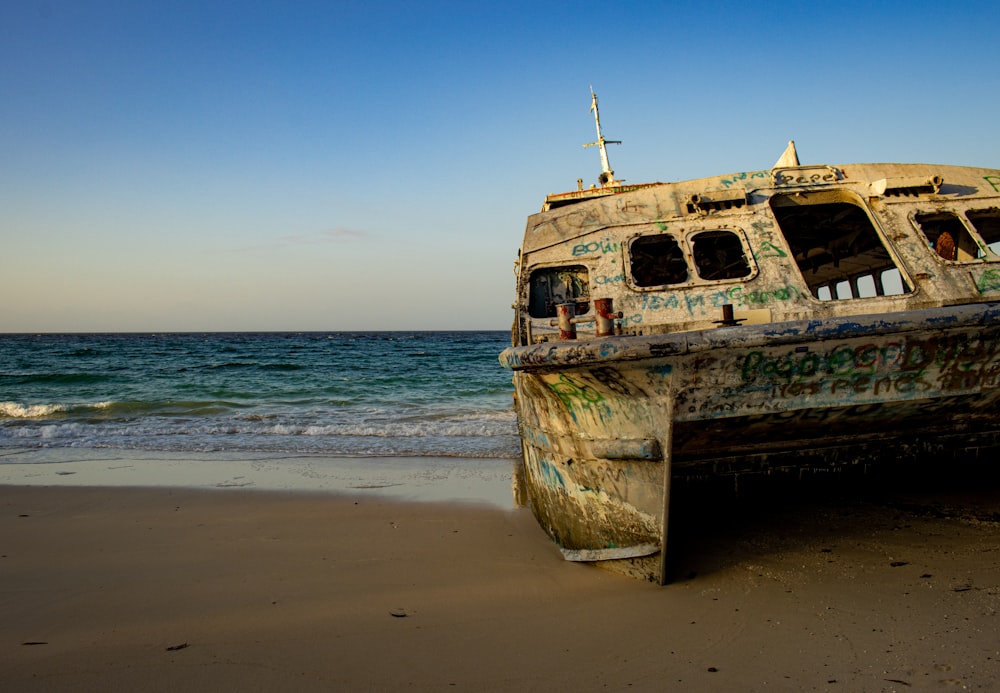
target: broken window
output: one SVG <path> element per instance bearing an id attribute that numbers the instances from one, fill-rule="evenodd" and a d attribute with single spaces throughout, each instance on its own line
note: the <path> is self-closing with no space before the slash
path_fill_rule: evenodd
<path id="1" fill-rule="evenodd" d="M 738 235 L 734 232 L 718 230 L 702 232 L 692 236 L 692 250 L 694 261 L 699 277 L 706 280 L 719 280 L 743 278 L 751 274 L 751 268 Z"/>
<path id="2" fill-rule="evenodd" d="M 822 300 L 865 298 L 883 295 L 898 295 L 907 292 L 900 273 L 898 269 L 893 268 L 879 273 L 861 275 L 853 281 L 848 280 L 840 282 L 832 286 L 828 285 L 820 286 L 816 292 L 816 297 Z"/>
<path id="3" fill-rule="evenodd" d="M 538 269 L 531 273 L 529 281 L 529 315 L 534 318 L 555 317 L 557 313 L 556 306 L 565 303 L 574 303 L 576 315 L 586 313 L 589 309 L 589 277 L 587 268 L 580 265 Z"/>
<path id="4" fill-rule="evenodd" d="M 947 261 L 954 261 L 965 262 L 975 259 L 983 254 L 979 246 L 959 217 L 952 212 L 917 213 L 914 217 L 915 222 L 928 241 L 929 246 L 938 256 Z"/>
<path id="5" fill-rule="evenodd" d="M 864 208 L 836 193 L 798 193 L 789 195 L 777 195 L 771 198 L 770 206 L 806 283 L 812 295 L 822 300 L 837 300 L 907 293 L 912 290 L 903 279 L 890 254 Z"/>
<path id="6" fill-rule="evenodd" d="M 633 240 L 629 247 L 630 266 L 632 278 L 637 287 L 648 287 L 685 283 L 688 279 L 688 267 L 682 250 L 676 239 L 668 233 L 648 236 L 641 236 Z"/>
<path id="7" fill-rule="evenodd" d="M 966 212 L 966 216 L 994 255 L 1000 255 L 1000 209 L 996 208 L 991 208 L 982 210 L 970 210 Z"/>

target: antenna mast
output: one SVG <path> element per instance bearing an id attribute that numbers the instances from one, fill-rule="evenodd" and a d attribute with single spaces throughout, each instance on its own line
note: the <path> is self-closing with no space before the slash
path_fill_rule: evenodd
<path id="1" fill-rule="evenodd" d="M 599 118 L 598 103 L 598 99 L 591 85 L 592 103 L 590 110 L 594 115 L 598 138 L 596 142 L 585 144 L 583 148 L 594 146 L 598 146 L 600 151 L 602 166 L 602 171 L 598 179 L 598 181 L 602 187 L 614 185 L 620 182 L 614 179 L 614 173 L 610 166 L 606 145 L 609 144 L 621 144 L 621 141 L 616 141 L 606 140 L 603 135 Z"/>

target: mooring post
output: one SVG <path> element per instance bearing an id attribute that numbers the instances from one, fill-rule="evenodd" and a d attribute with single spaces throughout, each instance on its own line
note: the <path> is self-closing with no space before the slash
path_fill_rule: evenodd
<path id="1" fill-rule="evenodd" d="M 576 326 L 574 321 L 575 311 L 575 304 L 571 303 L 563 303 L 556 306 L 559 330 L 559 336 L 560 340 L 576 340 Z"/>
<path id="2" fill-rule="evenodd" d="M 620 319 L 624 316 L 622 312 L 615 313 L 613 309 L 613 299 L 609 298 L 602 298 L 598 299 L 594 299 L 594 303 L 596 327 L 596 337 L 602 337 L 614 335 L 615 325 L 615 319 Z"/>

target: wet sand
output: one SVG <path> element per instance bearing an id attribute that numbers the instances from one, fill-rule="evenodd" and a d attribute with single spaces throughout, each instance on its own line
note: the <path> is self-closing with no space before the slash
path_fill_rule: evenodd
<path id="1" fill-rule="evenodd" d="M 990 689 L 1000 685 L 1000 496 L 994 488 L 825 496 L 798 502 L 770 499 L 729 504 L 679 504 L 671 525 L 675 583 L 660 588 L 588 566 L 564 562 L 526 510 L 489 503 L 406 502 L 358 489 L 354 494 L 247 490 L 8 485 L 0 488 L 0 686 L 10 691 L 561 690 L 917 691 Z"/>

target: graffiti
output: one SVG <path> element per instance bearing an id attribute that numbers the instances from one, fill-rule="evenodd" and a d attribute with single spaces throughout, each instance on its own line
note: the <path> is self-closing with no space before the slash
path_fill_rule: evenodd
<path id="1" fill-rule="evenodd" d="M 666 296 L 646 294 L 642 296 L 641 310 L 647 310 L 674 309 L 680 307 L 680 302 L 675 292 Z"/>
<path id="2" fill-rule="evenodd" d="M 795 287 L 787 284 L 785 287 L 769 290 L 757 290 L 748 292 L 744 291 L 743 287 L 733 287 L 728 292 L 730 300 L 737 305 L 752 304 L 765 304 L 773 302 L 782 302 L 801 298 L 803 294 Z"/>
<path id="3" fill-rule="evenodd" d="M 760 247 L 760 252 L 754 255 L 755 259 L 770 258 L 786 258 L 787 254 L 784 250 L 770 241 L 764 241 Z"/>
<path id="4" fill-rule="evenodd" d="M 938 380 L 942 390 L 949 391 L 977 389 L 983 387 L 996 387 L 1000 382 L 1000 364 L 992 363 L 968 369 L 960 368 L 950 368 L 941 373 Z"/>
<path id="5" fill-rule="evenodd" d="M 616 200 L 616 207 L 618 211 L 627 214 L 642 214 L 645 212 L 647 205 L 634 202 L 620 198 Z M 625 193 L 629 191 L 621 191 Z"/>
<path id="6" fill-rule="evenodd" d="M 684 307 L 691 316 L 695 316 L 695 308 L 699 309 L 700 314 L 704 315 L 706 312 L 705 308 L 707 303 L 714 307 L 718 307 L 728 302 L 728 291 L 720 291 L 707 295 L 688 293 L 683 293 Z M 667 296 L 644 295 L 641 306 L 642 310 L 664 310 L 677 309 L 681 307 L 681 301 L 677 294 L 672 293 Z"/>
<path id="7" fill-rule="evenodd" d="M 608 224 L 610 220 L 604 218 L 597 213 L 601 209 L 588 209 L 584 210 L 575 210 L 558 219 L 551 219 L 535 226 L 533 231 L 537 233 L 553 233 L 563 236 L 589 228 L 604 226 Z"/>
<path id="8" fill-rule="evenodd" d="M 516 353 L 509 351 L 502 352 L 499 358 L 501 365 L 506 368 L 515 369 L 527 366 L 543 364 L 547 362 L 549 358 L 549 354 L 541 351 L 530 351 L 521 355 Z"/>
<path id="9" fill-rule="evenodd" d="M 601 358 L 610 359 L 608 358 L 613 358 L 622 350 L 616 344 L 608 342 L 602 343 L 599 351 Z"/>
<path id="10" fill-rule="evenodd" d="M 751 172 L 744 172 L 735 174 L 728 178 L 721 178 L 720 183 L 727 189 L 738 182 L 749 179 L 761 178 L 768 179 L 768 171 L 755 171 Z"/>
<path id="11" fill-rule="evenodd" d="M 781 398 L 798 397 L 814 397 L 820 395 L 833 395 L 833 396 L 870 394 L 874 396 L 926 392 L 932 390 L 932 384 L 918 374 L 903 373 L 878 377 L 866 375 L 858 375 L 815 382 L 786 384 L 778 386 L 777 393 Z"/>
<path id="12" fill-rule="evenodd" d="M 701 313 L 704 314 L 705 297 L 702 295 L 686 293 L 684 295 L 686 307 L 689 314 L 693 316 L 695 307 L 699 307 L 701 309 Z"/>
<path id="13" fill-rule="evenodd" d="M 526 443 L 536 448 L 545 449 L 551 449 L 552 445 L 548 436 L 546 433 L 531 426 L 523 426 L 521 434 Z"/>
<path id="14" fill-rule="evenodd" d="M 841 409 L 825 408 L 793 409 L 774 413 L 776 417 L 789 425 L 796 424 L 806 424 L 823 423 L 831 419 L 859 417 L 870 419 L 885 405 L 877 402 L 857 404 Z"/>
<path id="15" fill-rule="evenodd" d="M 629 500 L 629 480 L 625 469 L 603 464 L 599 464 L 592 471 L 585 469 L 580 473 L 580 482 L 586 487 L 601 490 L 622 500 Z"/>
<path id="16" fill-rule="evenodd" d="M 596 285 L 603 285 L 624 283 L 625 279 L 625 275 L 623 274 L 611 275 L 600 275 L 595 277 L 594 281 Z"/>
<path id="17" fill-rule="evenodd" d="M 679 292 L 666 295 L 644 294 L 641 298 L 640 309 L 646 311 L 669 310 L 682 308 L 682 299 L 678 296 L 683 296 L 683 308 L 693 317 L 697 314 L 705 316 L 708 312 L 707 308 L 716 309 L 728 303 L 739 307 L 764 305 L 776 302 L 783 302 L 802 298 L 802 292 L 791 284 L 777 289 L 748 291 L 743 286 L 736 286 L 726 289 L 708 293 Z"/>
<path id="18" fill-rule="evenodd" d="M 612 241 L 610 238 L 606 238 L 601 241 L 596 241 L 585 243 L 580 243 L 573 246 L 572 251 L 572 256 L 577 257 L 594 253 L 599 253 L 604 254 L 617 252 L 621 249 L 621 245 L 616 241 Z"/>
<path id="19" fill-rule="evenodd" d="M 779 186 L 790 185 L 799 185 L 836 182 L 838 179 L 837 174 L 831 171 L 824 172 L 826 173 L 816 172 L 811 174 L 803 173 L 794 176 L 779 172 L 775 174 L 775 185 Z"/>
<path id="20" fill-rule="evenodd" d="M 608 390 L 614 393 L 625 397 L 646 396 L 646 393 L 640 387 L 630 384 L 616 369 L 605 367 L 604 368 L 591 369 L 590 373 L 592 377 L 603 385 Z"/>
<path id="21" fill-rule="evenodd" d="M 992 186 L 994 192 L 1000 192 L 1000 176 L 994 175 L 986 176 L 985 175 L 984 180 Z"/>
<path id="22" fill-rule="evenodd" d="M 750 351 L 743 359 L 741 377 L 745 384 L 780 381 L 775 393 L 783 397 L 806 397 L 824 394 L 902 394 L 926 392 L 936 387 L 946 391 L 973 389 L 984 386 L 996 386 L 1000 380 L 1000 341 L 965 337 L 939 338 L 933 337 L 880 344 L 842 345 L 825 352 L 794 351 L 772 356 L 761 351 Z"/>
<path id="23" fill-rule="evenodd" d="M 741 372 L 744 382 L 753 382 L 759 379 L 781 379 L 790 383 L 799 382 L 820 374 L 838 376 L 875 373 L 899 366 L 901 355 L 905 349 L 898 343 L 893 342 L 880 346 L 867 344 L 859 347 L 839 346 L 823 354 L 814 352 L 793 352 L 780 355 L 768 355 L 761 351 L 752 351 L 745 356 Z"/>
<path id="24" fill-rule="evenodd" d="M 589 407 L 604 401 L 604 396 L 594 388 L 564 374 L 559 376 L 559 382 L 551 383 L 546 383 L 571 413 L 577 407 Z"/>
<path id="25" fill-rule="evenodd" d="M 1000 290 L 1000 270 L 994 269 L 986 269 L 976 281 L 977 288 L 982 294 L 990 291 Z"/>
<path id="26" fill-rule="evenodd" d="M 539 471 L 539 475 L 545 485 L 556 488 L 565 488 L 566 484 L 560 471 L 553 465 L 543 458 L 537 460 Z"/>

